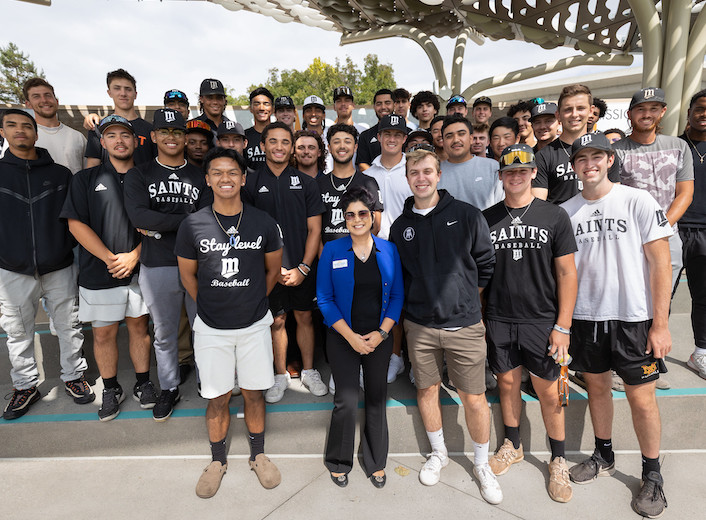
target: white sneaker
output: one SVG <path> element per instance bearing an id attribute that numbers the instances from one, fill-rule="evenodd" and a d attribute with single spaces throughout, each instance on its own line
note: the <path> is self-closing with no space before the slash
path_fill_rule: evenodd
<path id="1" fill-rule="evenodd" d="M 232 391 L 232 395 L 235 396 L 241 395 L 241 390 L 238 381 L 238 379 L 237 370 L 234 375 L 234 387 Z"/>
<path id="2" fill-rule="evenodd" d="M 285 391 L 289 386 L 291 382 L 291 378 L 289 374 L 285 373 L 286 374 L 275 374 L 275 382 L 273 386 L 265 392 L 265 398 L 266 402 L 270 403 L 274 403 L 278 402 L 283 398 Z"/>
<path id="3" fill-rule="evenodd" d="M 391 383 L 395 381 L 398 375 L 402 374 L 404 371 L 404 361 L 402 357 L 398 355 L 393 353 L 390 358 L 390 361 L 387 374 L 387 383 Z"/>
<path id="4" fill-rule="evenodd" d="M 439 482 L 441 469 L 447 466 L 449 462 L 448 456 L 438 451 L 434 451 L 429 456 L 423 466 L 419 474 L 419 479 L 421 483 L 427 486 L 433 486 Z"/>
<path id="5" fill-rule="evenodd" d="M 496 505 L 501 503 L 503 499 L 502 491 L 495 475 L 491 469 L 488 463 L 480 465 L 475 465 L 473 471 L 474 474 L 479 481 L 481 495 L 485 501 L 491 504 Z"/>
<path id="6" fill-rule="evenodd" d="M 326 395 L 328 392 L 327 386 L 322 381 L 320 373 L 315 369 L 301 370 L 301 383 L 306 388 L 314 395 L 320 397 Z"/>
<path id="7" fill-rule="evenodd" d="M 329 393 L 332 395 L 336 394 L 335 393 L 335 383 L 333 375 L 331 373 L 328 387 L 329 389 Z"/>
<path id="8" fill-rule="evenodd" d="M 692 353 L 690 357 L 687 362 L 687 366 L 693 370 L 702 378 L 706 379 L 706 354 L 698 354 Z"/>

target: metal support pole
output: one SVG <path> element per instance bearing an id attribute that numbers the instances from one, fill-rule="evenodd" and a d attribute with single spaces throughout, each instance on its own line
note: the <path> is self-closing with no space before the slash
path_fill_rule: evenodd
<path id="1" fill-rule="evenodd" d="M 655 3 L 649 0 L 628 0 L 635 17 L 641 35 L 643 54 L 643 71 L 642 82 L 644 86 L 661 86 L 660 82 L 662 74 L 663 41 L 659 15 L 655 7 Z"/>
<path id="2" fill-rule="evenodd" d="M 667 111 L 662 123 L 664 135 L 677 135 L 679 131 L 679 120 L 682 109 L 682 99 L 685 69 L 691 19 L 691 0 L 671 0 L 669 7 L 668 25 L 665 34 L 664 54 L 661 85 L 644 84 L 643 86 L 660 86 L 664 89 L 667 106 Z"/>
<path id="3" fill-rule="evenodd" d="M 615 55 L 608 54 L 604 55 L 580 55 L 562 59 L 492 77 L 486 78 L 477 82 L 465 89 L 462 95 L 467 99 L 470 99 L 478 93 L 487 89 L 504 85 L 520 81 L 558 71 L 578 66 L 587 65 L 605 65 L 628 66 L 632 64 L 633 60 L 633 56 L 629 55 Z"/>
<path id="4" fill-rule="evenodd" d="M 698 15 L 690 33 L 689 38 L 684 77 L 684 83 L 681 102 L 682 108 L 679 115 L 679 130 L 685 128 L 688 104 L 692 95 L 701 89 L 702 80 L 704 57 L 706 53 L 706 9 L 703 9 Z"/>
<path id="5" fill-rule="evenodd" d="M 371 29 L 343 35 L 340 40 L 341 45 L 397 36 L 409 38 L 419 44 L 427 55 L 431 63 L 434 73 L 439 85 L 439 89 L 448 89 L 448 81 L 443 61 L 437 47 L 428 35 L 418 29 L 404 25 L 397 25 L 393 26 L 388 26 L 378 29 Z"/>

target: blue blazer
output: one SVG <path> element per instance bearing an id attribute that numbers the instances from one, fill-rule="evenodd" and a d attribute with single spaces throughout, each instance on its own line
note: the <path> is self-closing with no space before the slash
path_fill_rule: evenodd
<path id="1" fill-rule="evenodd" d="M 325 323 L 329 327 L 342 318 L 351 327 L 351 314 L 354 289 L 354 255 L 350 235 L 325 244 L 317 269 L 317 302 Z M 392 243 L 373 235 L 374 244 L 377 249 L 376 258 L 381 277 L 382 287 L 382 305 L 380 323 L 387 317 L 398 323 L 403 304 L 404 290 L 401 261 L 396 246 Z"/>

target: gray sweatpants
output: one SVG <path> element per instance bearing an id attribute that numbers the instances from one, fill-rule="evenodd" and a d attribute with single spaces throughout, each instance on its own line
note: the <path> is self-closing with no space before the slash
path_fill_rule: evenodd
<path id="1" fill-rule="evenodd" d="M 38 384 L 39 373 L 34 355 L 35 318 L 40 298 L 44 298 L 48 308 L 48 313 L 53 319 L 59 342 L 61 371 L 61 379 L 66 382 L 79 378 L 87 368 L 87 363 L 82 354 L 82 347 L 84 338 L 78 318 L 76 268 L 71 266 L 35 278 L 31 276 L 0 269 L 0 324 L 7 334 L 7 346 L 12 367 L 11 374 L 14 388 L 18 390 L 28 389 Z"/>
<path id="2" fill-rule="evenodd" d="M 148 267 L 141 264 L 138 280 L 143 297 L 153 321 L 154 327 L 154 347 L 160 388 L 165 391 L 178 387 L 180 380 L 178 361 L 178 338 L 179 326 L 182 304 L 185 304 L 189 320 L 192 325 L 196 312 L 196 304 L 182 286 L 177 266 Z"/>

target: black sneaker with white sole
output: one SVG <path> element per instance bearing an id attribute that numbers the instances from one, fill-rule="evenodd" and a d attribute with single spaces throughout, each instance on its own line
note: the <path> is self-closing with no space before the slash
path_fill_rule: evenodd
<path id="1" fill-rule="evenodd" d="M 65 382 L 65 390 L 67 394 L 71 396 L 76 404 L 87 404 L 92 402 L 95 400 L 96 396 L 91 387 L 88 383 L 83 375 L 80 378 L 70 381 Z"/>
<path id="2" fill-rule="evenodd" d="M 113 419 L 119 415 L 120 411 L 120 404 L 124 401 L 125 397 L 123 390 L 119 385 L 117 388 L 104 388 L 102 394 L 102 404 L 98 412 L 99 420 L 102 421 L 108 421 Z"/>
<path id="3" fill-rule="evenodd" d="M 156 389 L 151 381 L 147 381 L 141 385 L 135 384 L 133 390 L 133 399 L 140 403 L 140 407 L 144 409 L 150 409 L 154 408 L 158 400 Z"/>
<path id="4" fill-rule="evenodd" d="M 30 388 L 21 390 L 13 389 L 13 392 L 9 402 L 5 408 L 3 414 L 3 418 L 6 420 L 14 420 L 26 414 L 32 404 L 38 401 L 42 397 L 36 386 Z"/>
<path id="5" fill-rule="evenodd" d="M 162 390 L 160 393 L 159 398 L 153 409 L 153 418 L 157 421 L 164 421 L 170 417 L 173 411 L 174 405 L 180 401 L 180 397 L 178 386 L 174 391 L 166 390 Z"/>

